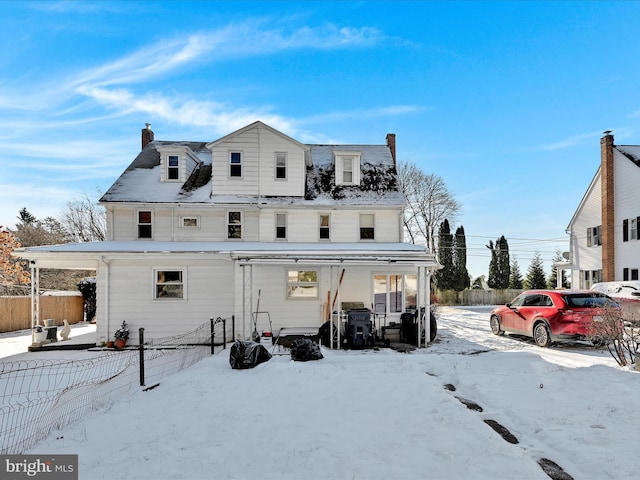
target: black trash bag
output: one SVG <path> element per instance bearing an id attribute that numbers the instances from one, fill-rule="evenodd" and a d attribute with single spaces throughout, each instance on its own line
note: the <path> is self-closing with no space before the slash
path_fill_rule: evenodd
<path id="1" fill-rule="evenodd" d="M 323 358 L 319 345 L 311 340 L 304 338 L 299 338 L 294 341 L 290 349 L 292 361 L 301 361 L 318 360 Z"/>
<path id="2" fill-rule="evenodd" d="M 252 368 L 271 359 L 272 355 L 268 351 L 262 344 L 250 341 L 235 341 L 231 347 L 229 362 L 233 370 L 234 369 L 247 369 Z"/>

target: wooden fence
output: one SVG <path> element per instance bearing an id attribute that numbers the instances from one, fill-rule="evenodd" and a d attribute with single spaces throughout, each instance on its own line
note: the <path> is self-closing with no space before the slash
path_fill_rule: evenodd
<path id="1" fill-rule="evenodd" d="M 502 305 L 510 302 L 524 290 L 518 289 L 492 290 L 469 289 L 459 292 L 451 290 L 439 291 L 435 291 L 434 298 L 438 302 L 433 302 L 443 305 Z"/>
<path id="2" fill-rule="evenodd" d="M 65 318 L 70 324 L 74 324 L 83 321 L 84 317 L 83 308 L 83 297 L 75 295 L 57 295 L 53 296 L 40 296 L 40 319 L 55 319 L 54 324 L 59 326 L 63 324 Z M 8 296 L 6 297 L 0 297 L 0 332 L 7 332 L 31 328 L 31 298 L 28 296 Z"/>

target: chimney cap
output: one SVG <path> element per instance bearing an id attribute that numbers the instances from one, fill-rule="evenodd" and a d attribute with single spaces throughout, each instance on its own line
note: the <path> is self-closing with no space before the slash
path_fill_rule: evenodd
<path id="1" fill-rule="evenodd" d="M 148 130 L 150 130 L 151 124 L 149 123 L 145 123 L 147 131 Z"/>
<path id="2" fill-rule="evenodd" d="M 611 135 L 612 131 L 610 130 L 606 130 L 602 133 L 606 136 L 607 136 Z"/>

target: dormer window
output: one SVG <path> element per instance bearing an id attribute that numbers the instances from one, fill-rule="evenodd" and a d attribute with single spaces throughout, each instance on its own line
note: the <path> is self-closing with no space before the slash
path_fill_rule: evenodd
<path id="1" fill-rule="evenodd" d="M 242 177 L 242 152 L 230 152 L 229 163 L 230 161 L 229 173 L 230 177 Z"/>
<path id="2" fill-rule="evenodd" d="M 180 177 L 179 172 L 179 157 L 176 155 L 169 155 L 167 158 L 167 180 L 179 180 Z"/>
<path id="3" fill-rule="evenodd" d="M 335 158 L 336 185 L 360 185 L 360 165 L 361 153 L 353 151 L 345 151 L 343 152 L 334 152 Z"/>

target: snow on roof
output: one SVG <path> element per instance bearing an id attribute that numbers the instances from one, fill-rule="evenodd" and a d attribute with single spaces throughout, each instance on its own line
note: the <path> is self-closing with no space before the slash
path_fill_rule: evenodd
<path id="1" fill-rule="evenodd" d="M 615 148 L 621 153 L 635 164 L 640 167 L 640 146 L 636 145 L 616 145 Z"/>
<path id="2" fill-rule="evenodd" d="M 286 243 L 264 242 L 199 242 L 145 241 L 104 241 L 40 246 L 15 249 L 15 253 L 43 253 L 47 252 L 68 253 L 195 253 L 203 252 L 210 253 L 252 252 L 256 253 L 263 252 L 284 252 L 288 253 L 301 252 L 309 254 L 330 252 L 334 253 L 355 252 L 371 253 L 376 252 L 406 254 L 426 253 L 426 247 L 407 243 L 330 243 L 319 245 L 315 243 Z"/>
<path id="3" fill-rule="evenodd" d="M 256 196 L 212 195 L 212 184 L 211 173 L 212 155 L 205 142 L 177 142 L 156 140 L 147 145 L 101 198 L 101 202 L 185 203 L 223 204 L 257 204 L 322 206 L 339 204 L 350 205 L 405 206 L 405 198 L 399 186 L 395 163 L 387 145 L 309 145 L 312 167 L 307 169 L 307 180 L 304 198 L 291 196 Z M 202 162 L 184 184 L 161 181 L 160 147 L 186 147 Z M 361 184 L 357 186 L 335 185 L 334 151 L 353 151 L 361 153 Z"/>

